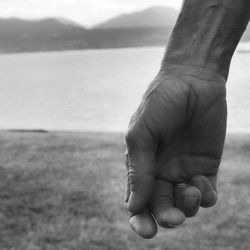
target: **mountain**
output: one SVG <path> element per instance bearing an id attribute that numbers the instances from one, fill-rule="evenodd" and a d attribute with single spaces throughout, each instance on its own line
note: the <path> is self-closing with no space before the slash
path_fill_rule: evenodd
<path id="1" fill-rule="evenodd" d="M 30 51 L 57 50 L 73 48 L 77 47 L 77 44 L 82 36 L 86 30 L 81 26 L 69 20 L 52 18 L 37 20 L 26 20 L 14 18 L 8 19 L 0 19 L 0 52 L 4 53 L 15 52 Z"/>
<path id="2" fill-rule="evenodd" d="M 15 18 L 10 18 L 8 19 L 0 19 L 0 34 L 12 34 L 17 33 L 26 35 L 30 33 L 39 33 L 43 32 L 50 33 L 55 33 L 69 30 L 74 28 L 83 29 L 81 26 L 69 20 L 63 19 L 50 18 L 37 20 L 27 20 Z"/>
<path id="3" fill-rule="evenodd" d="M 80 25 L 65 19 L 51 18 L 39 20 L 25 20 L 12 18 L 10 19 L 0 19 L 0 53 L 14 53 L 25 52 L 48 51 L 71 50 L 96 49 L 103 48 L 137 47 L 144 46 L 163 46 L 167 44 L 167 41 L 173 27 L 176 17 L 174 13 L 178 14 L 171 9 L 163 7 L 153 7 L 143 11 L 117 17 L 103 23 L 96 27 L 90 30 L 86 29 Z M 250 41 L 250 28 L 248 28 L 241 41 Z M 172 13 L 167 16 L 166 13 Z"/>
<path id="4" fill-rule="evenodd" d="M 118 28 L 127 28 L 150 27 L 170 27 L 174 26 L 176 20 L 178 15 L 178 13 L 175 9 L 166 7 L 159 6 L 156 6 L 149 8 L 142 11 L 129 14 L 123 14 L 108 20 L 98 25 L 97 28 L 103 29 Z"/>

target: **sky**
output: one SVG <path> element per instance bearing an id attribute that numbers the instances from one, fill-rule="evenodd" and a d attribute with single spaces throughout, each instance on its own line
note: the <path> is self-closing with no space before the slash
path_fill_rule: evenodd
<path id="1" fill-rule="evenodd" d="M 182 0 L 0 0 L 0 17 L 2 18 L 15 17 L 29 19 L 37 19 L 47 17 L 61 17 L 73 20 L 87 27 L 93 26 L 105 20 L 120 14 L 123 13 L 128 13 L 144 9 L 151 6 L 158 5 L 168 6 L 177 9 L 181 7 Z"/>

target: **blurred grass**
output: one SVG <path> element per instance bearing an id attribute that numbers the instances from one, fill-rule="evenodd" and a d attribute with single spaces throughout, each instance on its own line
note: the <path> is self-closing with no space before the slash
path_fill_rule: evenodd
<path id="1" fill-rule="evenodd" d="M 195 249 L 250 249 L 250 135 L 229 135 L 226 142 L 224 155 L 221 167 L 219 186 L 220 197 L 216 207 L 209 209 L 201 209 L 197 217 L 187 220 L 179 229 L 160 230 L 158 235 L 152 240 L 144 240 L 135 235 L 129 228 L 127 220 L 123 207 L 123 197 L 126 174 L 123 164 L 124 144 L 123 135 L 117 134 L 71 133 L 36 133 L 0 132 L 0 249 L 23 250 L 141 250 L 150 249 L 154 250 Z"/>

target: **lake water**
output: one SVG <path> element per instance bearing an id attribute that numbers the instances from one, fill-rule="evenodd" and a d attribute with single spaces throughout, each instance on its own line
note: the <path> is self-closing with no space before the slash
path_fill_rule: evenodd
<path id="1" fill-rule="evenodd" d="M 41 53 L 6 55 L 0 55 L 0 129 L 41 129 L 64 130 L 107 131 L 125 131 L 130 117 L 139 103 L 141 97 L 147 86 L 157 72 L 163 55 L 164 48 L 137 48 L 106 50 L 97 50 Z M 250 131 L 250 53 L 236 53 L 232 63 L 228 85 L 228 104 L 229 110 L 228 131 Z M 250 43 L 240 44 L 241 49 L 250 49 Z"/>

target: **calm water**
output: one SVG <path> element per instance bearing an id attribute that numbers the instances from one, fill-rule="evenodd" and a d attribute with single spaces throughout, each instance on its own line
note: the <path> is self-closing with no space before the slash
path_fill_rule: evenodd
<path id="1" fill-rule="evenodd" d="M 29 129 L 40 128 L 44 129 L 67 130 L 110 131 L 125 131 L 130 116 L 137 106 L 145 89 L 158 70 L 164 48 L 137 48 L 135 49 L 101 50 L 45 53 L 6 55 L 0 55 L 0 115 L 1 119 L 0 128 L 10 128 L 15 129 L 22 128 Z M 232 64 L 228 87 L 228 94 L 229 114 L 228 127 L 229 131 L 250 131 L 250 54 L 236 53 Z M 242 44 L 243 48 L 250 48 L 250 44 Z"/>

